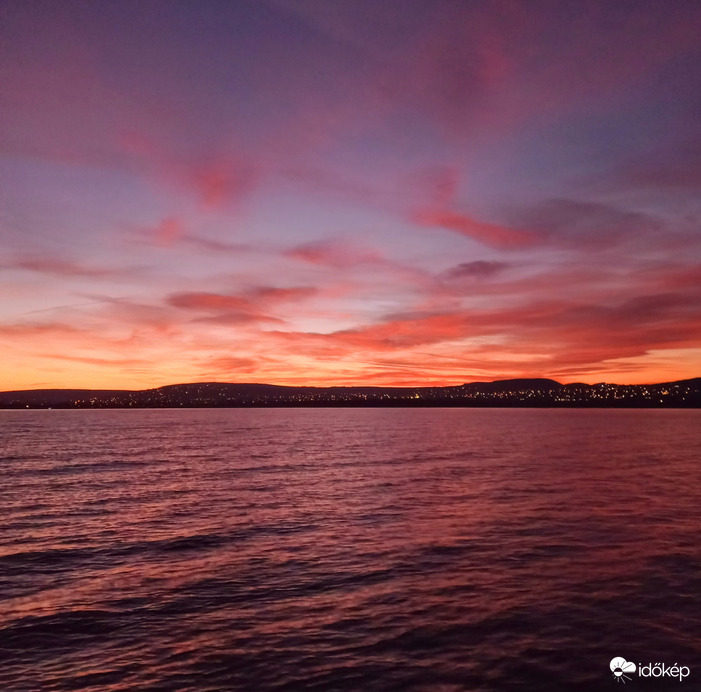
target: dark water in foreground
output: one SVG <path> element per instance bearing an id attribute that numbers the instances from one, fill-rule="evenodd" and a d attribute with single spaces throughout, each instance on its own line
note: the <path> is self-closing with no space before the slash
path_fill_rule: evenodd
<path id="1" fill-rule="evenodd" d="M 0 690 L 400 690 L 620 690 L 608 666 L 612 658 L 691 667 L 685 681 L 631 679 L 626 689 L 701 690 L 701 411 L 404 409 L 0 411 Z"/>

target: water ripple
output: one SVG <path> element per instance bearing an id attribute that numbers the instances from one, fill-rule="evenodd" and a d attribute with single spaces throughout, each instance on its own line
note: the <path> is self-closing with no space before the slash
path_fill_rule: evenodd
<path id="1" fill-rule="evenodd" d="M 607 666 L 612 657 L 682 663 L 701 675 L 701 548 L 698 540 L 701 500 L 701 427 L 697 411 L 268 409 L 264 410 L 128 411 L 8 411 L 0 413 L 0 517 L 0 689 L 37 691 L 216 690 L 457 692 L 604 690 L 615 684 Z M 657 682 L 654 690 L 693 689 L 688 684 Z"/>

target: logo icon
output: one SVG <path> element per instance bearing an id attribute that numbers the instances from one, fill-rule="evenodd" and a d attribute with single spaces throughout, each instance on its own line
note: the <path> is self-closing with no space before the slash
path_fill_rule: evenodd
<path id="1" fill-rule="evenodd" d="M 623 657 L 614 657 L 610 663 L 610 668 L 614 676 L 615 682 L 622 682 L 625 684 L 626 680 L 632 679 L 625 673 L 635 673 L 636 669 L 636 665 L 631 662 L 627 662 Z"/>

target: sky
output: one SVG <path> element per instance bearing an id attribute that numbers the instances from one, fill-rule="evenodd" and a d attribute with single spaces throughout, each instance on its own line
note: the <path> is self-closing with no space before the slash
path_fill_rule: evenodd
<path id="1" fill-rule="evenodd" d="M 646 383 L 701 376 L 701 4 L 696 0 L 476 0 L 328 0 L 148 1 L 7 0 L 0 10 L 0 390 L 65 387 L 138 389 L 182 382 L 209 381 L 312 385 L 447 385 L 515 377 L 550 377 L 562 382 Z"/>

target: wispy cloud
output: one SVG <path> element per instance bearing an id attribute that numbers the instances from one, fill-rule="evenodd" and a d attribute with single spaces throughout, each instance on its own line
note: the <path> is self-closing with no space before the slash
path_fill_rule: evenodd
<path id="1" fill-rule="evenodd" d="M 127 278 L 134 275 L 137 269 L 133 268 L 118 268 L 102 266 L 97 266 L 59 257 L 42 255 L 32 255 L 16 257 L 2 263 L 0 265 L 7 269 L 21 270 L 59 277 L 72 278 L 106 279 Z"/>
<path id="2" fill-rule="evenodd" d="M 480 221 L 462 213 L 443 210 L 423 210 L 414 214 L 413 219 L 419 225 L 446 229 L 463 235 L 488 246 L 503 249 L 516 249 L 535 244 L 539 239 L 537 234 L 533 231 L 507 227 Z"/>
<path id="3" fill-rule="evenodd" d="M 500 261 L 475 260 L 470 262 L 464 262 L 456 265 L 444 271 L 440 276 L 442 280 L 450 282 L 475 281 L 483 281 L 494 277 L 501 274 L 509 268 L 510 264 Z"/>
<path id="4" fill-rule="evenodd" d="M 343 240 L 335 239 L 326 239 L 302 244 L 289 249 L 285 253 L 288 257 L 312 264 L 339 269 L 351 268 L 366 264 L 383 264 L 385 259 L 379 251 L 368 248 L 363 248 Z"/>

